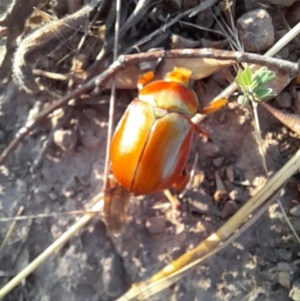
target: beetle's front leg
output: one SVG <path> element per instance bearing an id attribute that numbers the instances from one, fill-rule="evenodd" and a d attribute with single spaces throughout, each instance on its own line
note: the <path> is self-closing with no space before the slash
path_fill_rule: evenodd
<path id="1" fill-rule="evenodd" d="M 165 56 L 165 50 L 159 58 L 158 58 L 156 63 L 155 66 L 152 66 L 150 62 L 150 65 L 152 67 L 149 67 L 149 62 L 147 63 L 146 64 L 147 68 L 143 70 L 145 70 L 145 71 L 150 69 L 150 71 L 148 71 L 141 75 L 139 79 L 137 84 L 138 90 L 140 90 L 145 86 L 151 82 L 155 77 L 155 73 L 159 73 L 160 70 L 162 65 L 163 60 Z M 153 49 L 153 51 L 156 50 L 158 49 Z"/>
<path id="2" fill-rule="evenodd" d="M 202 114 L 206 115 L 211 114 L 219 110 L 225 106 L 228 102 L 228 99 L 226 98 L 221 98 L 211 102 L 203 108 L 200 110 L 200 114 Z"/>
<path id="3" fill-rule="evenodd" d="M 155 75 L 153 71 L 149 71 L 140 76 L 137 84 L 138 90 L 140 90 L 146 85 L 152 81 L 154 79 Z"/>

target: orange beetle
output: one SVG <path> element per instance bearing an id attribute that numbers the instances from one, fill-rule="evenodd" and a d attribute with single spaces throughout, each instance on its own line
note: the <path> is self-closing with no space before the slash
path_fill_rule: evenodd
<path id="1" fill-rule="evenodd" d="M 111 150 L 111 169 L 113 175 L 120 185 L 114 201 L 120 202 L 120 196 L 124 195 L 122 187 L 135 195 L 144 195 L 164 190 L 172 186 L 181 191 L 188 182 L 189 174 L 184 170 L 189 154 L 194 132 L 201 130 L 190 120 L 199 110 L 199 103 L 196 94 L 189 87 L 190 79 L 192 72 L 186 68 L 176 67 L 162 79 L 146 84 L 154 78 L 153 72 L 149 72 L 140 78 L 138 84 L 139 92 L 138 96 L 129 106 L 117 126 L 112 139 Z M 221 100 L 218 104 L 209 108 L 207 112 L 215 111 L 226 104 L 228 100 Z M 120 203 L 112 205 L 119 207 Z"/>

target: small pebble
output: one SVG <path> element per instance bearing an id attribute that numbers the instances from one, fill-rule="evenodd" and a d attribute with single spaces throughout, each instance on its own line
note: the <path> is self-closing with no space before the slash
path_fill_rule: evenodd
<path id="1" fill-rule="evenodd" d="M 205 156 L 212 157 L 217 156 L 220 151 L 220 148 L 216 145 L 210 142 L 207 142 L 203 144 L 203 149 L 202 149 L 204 157 Z"/>
<path id="2" fill-rule="evenodd" d="M 161 233 L 165 232 L 166 228 L 166 222 L 165 217 L 161 216 L 153 216 L 155 217 L 151 217 L 146 220 L 146 227 L 147 227 L 149 232 L 153 234 Z"/>
<path id="3" fill-rule="evenodd" d="M 288 47 L 285 47 L 279 51 L 277 55 L 282 59 L 288 59 L 290 54 L 289 51 Z"/>
<path id="4" fill-rule="evenodd" d="M 179 257 L 185 253 L 185 252 L 184 248 L 176 247 L 174 249 L 173 247 L 172 254 L 172 258 L 175 259 L 179 258 Z"/>
<path id="5" fill-rule="evenodd" d="M 63 150 L 63 151 L 75 149 L 74 148 L 77 142 L 77 136 L 75 132 L 71 130 L 57 129 L 54 133 L 53 139 L 55 144 Z"/>
<path id="6" fill-rule="evenodd" d="M 221 217 L 224 219 L 234 214 L 238 209 L 238 205 L 233 201 L 231 200 L 227 202 L 226 203 L 221 213 Z"/>
<path id="7" fill-rule="evenodd" d="M 200 26 L 206 28 L 211 28 L 213 26 L 214 22 L 214 18 L 212 18 L 212 13 L 211 8 L 207 8 L 199 13 L 195 23 Z"/>
<path id="8" fill-rule="evenodd" d="M 292 104 L 292 98 L 290 94 L 291 93 L 285 92 L 281 92 L 278 96 L 277 94 L 276 101 L 280 107 L 285 108 L 290 108 Z"/>
<path id="9" fill-rule="evenodd" d="M 235 187 L 229 194 L 229 198 L 232 200 L 236 201 L 245 202 L 248 200 L 248 195 L 243 189 L 239 187 Z"/>
<path id="10" fill-rule="evenodd" d="M 53 224 L 50 229 L 50 231 L 54 239 L 59 238 L 57 237 L 61 236 L 62 232 L 62 229 L 55 224 Z"/>
<path id="11" fill-rule="evenodd" d="M 205 195 L 201 195 L 198 200 L 194 198 L 190 198 L 189 197 L 188 202 L 191 206 L 191 208 L 194 212 L 195 211 L 202 213 L 206 213 L 209 212 L 210 208 L 213 204 L 213 201 L 211 196 L 207 194 Z"/>
<path id="12" fill-rule="evenodd" d="M 223 202 L 227 200 L 228 200 L 228 192 L 224 190 L 218 190 L 215 192 L 213 197 L 215 202 L 218 203 Z"/>
<path id="13" fill-rule="evenodd" d="M 235 181 L 234 180 L 234 172 L 232 168 L 233 167 L 230 167 L 226 168 L 226 173 L 227 179 L 231 182 Z"/>
<path id="14" fill-rule="evenodd" d="M 288 261 L 287 262 L 291 260 L 292 256 L 292 252 L 288 251 L 285 249 L 279 248 L 281 249 L 276 249 L 276 252 L 278 256 L 280 259 L 280 260 L 284 261 Z"/>
<path id="15" fill-rule="evenodd" d="M 50 192 L 49 194 L 49 198 L 53 201 L 56 201 L 58 197 L 57 196 L 54 192 Z"/>
<path id="16" fill-rule="evenodd" d="M 272 19 L 266 10 L 262 9 L 257 9 L 244 14 L 237 21 L 237 27 L 240 39 L 244 45 L 246 51 L 252 51 L 256 52 L 264 50 L 268 48 L 273 45 L 274 41 L 274 28 L 272 23 Z"/>
<path id="17" fill-rule="evenodd" d="M 278 272 L 277 276 L 277 280 L 280 285 L 284 287 L 289 289 L 291 286 L 291 276 L 289 272 L 283 271 L 279 271 L 281 272 Z"/>
<path id="18" fill-rule="evenodd" d="M 64 195 L 67 198 L 73 197 L 75 195 L 75 191 L 77 191 L 81 188 L 80 185 L 76 179 L 76 177 L 72 176 L 71 176 L 67 182 L 64 185 L 61 192 L 63 196 Z"/>
<path id="19" fill-rule="evenodd" d="M 290 213 L 291 215 L 296 217 L 300 217 L 300 205 L 298 205 L 290 209 Z"/>
<path id="20" fill-rule="evenodd" d="M 278 262 L 277 265 L 276 269 L 279 271 L 284 271 L 291 272 L 292 270 L 292 269 L 291 265 L 285 262 Z"/>
<path id="21" fill-rule="evenodd" d="M 193 178 L 193 187 L 197 188 L 198 187 L 202 184 L 200 183 L 203 183 L 205 179 L 205 175 L 203 171 L 200 171 L 196 173 Z"/>

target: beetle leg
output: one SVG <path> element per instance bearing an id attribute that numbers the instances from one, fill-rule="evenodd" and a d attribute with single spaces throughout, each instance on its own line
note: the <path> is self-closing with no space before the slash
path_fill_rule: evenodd
<path id="1" fill-rule="evenodd" d="M 130 192 L 125 189 L 115 178 L 113 175 L 109 175 L 107 185 L 104 192 L 104 211 L 106 223 L 108 228 L 114 236 L 119 236 L 121 233 L 123 224 L 127 221 L 127 210 L 129 205 L 130 199 Z"/>
<path id="2" fill-rule="evenodd" d="M 154 79 L 155 75 L 153 71 L 149 71 L 140 76 L 137 84 L 138 89 L 140 90 L 146 85 L 152 81 Z"/>
<path id="3" fill-rule="evenodd" d="M 186 186 L 188 183 L 190 179 L 190 174 L 187 169 L 186 167 L 182 172 L 180 176 L 177 179 L 175 183 L 171 186 L 179 192 L 183 191 L 183 190 Z"/>
<path id="4" fill-rule="evenodd" d="M 228 99 L 224 98 L 221 98 L 214 101 L 213 101 L 206 106 L 201 110 L 200 111 L 201 114 L 205 114 L 205 115 L 213 113 L 219 110 L 225 106 L 228 102 Z"/>
<path id="5" fill-rule="evenodd" d="M 201 127 L 197 124 L 194 124 L 194 128 L 195 130 L 199 135 L 205 142 L 210 139 L 210 135 L 208 130 L 200 128 Z"/>
<path id="6" fill-rule="evenodd" d="M 179 201 L 176 197 L 172 195 L 169 189 L 166 189 L 163 191 L 164 193 L 171 205 L 172 209 L 176 209 L 176 210 L 180 209 L 181 205 Z"/>
<path id="7" fill-rule="evenodd" d="M 159 73 L 161 68 L 162 68 L 162 63 L 165 56 L 165 51 L 163 51 L 162 55 L 158 58 L 156 63 L 154 66 L 146 68 L 147 71 L 147 69 L 149 70 L 150 68 L 150 71 L 148 71 L 141 75 L 139 79 L 137 84 L 138 90 L 140 90 L 146 85 L 150 83 L 154 79 L 155 75 L 155 73 Z M 157 49 L 153 49 L 154 52 Z"/>

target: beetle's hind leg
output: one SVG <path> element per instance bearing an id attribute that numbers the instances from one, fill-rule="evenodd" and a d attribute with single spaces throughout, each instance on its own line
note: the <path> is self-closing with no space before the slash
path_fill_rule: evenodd
<path id="1" fill-rule="evenodd" d="M 172 186 L 178 193 L 182 192 L 188 183 L 190 179 L 190 174 L 186 168 L 185 168 L 179 177 Z M 181 204 L 177 197 L 172 195 L 169 189 L 165 189 L 163 192 L 169 201 L 171 205 L 172 209 L 178 210 L 181 208 Z"/>
<path id="2" fill-rule="evenodd" d="M 186 186 L 189 182 L 190 178 L 190 173 L 188 169 L 186 168 L 185 167 L 181 174 L 173 184 L 172 187 L 179 192 L 179 193 L 183 191 Z"/>
<path id="3" fill-rule="evenodd" d="M 208 130 L 202 128 L 201 129 L 199 125 L 195 124 L 194 123 L 194 127 L 196 134 L 197 132 L 202 139 L 204 143 L 205 142 L 206 142 L 210 140 L 210 135 Z"/>
<path id="4" fill-rule="evenodd" d="M 116 237 L 120 235 L 122 231 L 123 226 L 126 222 L 128 217 L 127 213 L 130 201 L 131 193 L 124 188 L 116 179 L 112 174 L 110 174 L 107 181 L 106 187 L 104 193 L 104 214 L 106 224 L 110 232 Z"/>

